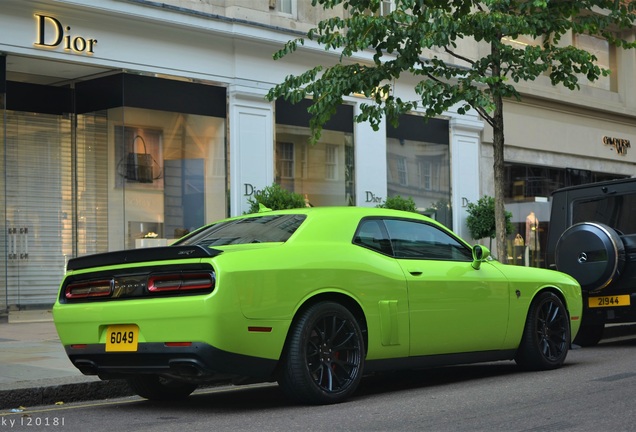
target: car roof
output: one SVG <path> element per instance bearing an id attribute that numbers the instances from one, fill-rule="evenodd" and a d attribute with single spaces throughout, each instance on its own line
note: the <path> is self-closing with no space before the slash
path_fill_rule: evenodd
<path id="1" fill-rule="evenodd" d="M 556 190 L 552 192 L 552 195 L 559 194 L 565 192 L 576 190 L 586 189 L 591 188 L 596 188 L 606 186 L 611 186 L 620 185 L 628 183 L 632 183 L 636 182 L 635 176 L 630 178 L 608 180 L 600 182 L 588 183 L 577 185 L 564 187 Z"/>
<path id="2" fill-rule="evenodd" d="M 326 206 L 324 207 L 306 207 L 282 210 L 275 210 L 246 214 L 229 219 L 232 219 L 259 216 L 286 214 L 296 214 L 315 215 L 336 216 L 363 217 L 397 217 L 417 219 L 436 222 L 430 218 L 418 213 L 383 208 L 371 207 L 341 206 Z"/>

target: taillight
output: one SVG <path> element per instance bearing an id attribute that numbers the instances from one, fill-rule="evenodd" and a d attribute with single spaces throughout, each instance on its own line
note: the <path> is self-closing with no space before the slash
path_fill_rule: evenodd
<path id="1" fill-rule="evenodd" d="M 77 283 L 72 283 L 66 286 L 65 291 L 65 297 L 68 299 L 74 299 L 98 297 L 106 297 L 111 295 L 112 291 L 112 280 L 100 280 L 98 281 L 92 281 Z"/>
<path id="2" fill-rule="evenodd" d="M 148 291 L 152 293 L 174 292 L 181 291 L 211 290 L 215 287 L 215 275 L 213 271 L 212 273 L 203 273 L 159 275 L 151 275 L 148 280 Z"/>

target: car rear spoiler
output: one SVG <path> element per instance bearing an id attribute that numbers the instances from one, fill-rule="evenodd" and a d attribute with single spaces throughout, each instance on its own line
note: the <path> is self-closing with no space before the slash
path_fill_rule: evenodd
<path id="1" fill-rule="evenodd" d="M 222 251 L 215 249 L 206 248 L 196 245 L 190 246 L 169 246 L 149 248 L 124 250 L 90 255 L 70 259 L 67 264 L 67 270 L 77 270 L 96 267 L 123 264 L 153 261 L 173 260 L 189 258 L 209 258 L 220 254 Z"/>

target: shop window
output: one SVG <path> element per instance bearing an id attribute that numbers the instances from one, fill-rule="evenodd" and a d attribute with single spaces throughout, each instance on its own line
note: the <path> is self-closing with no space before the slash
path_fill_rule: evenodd
<path id="1" fill-rule="evenodd" d="M 285 101 L 276 101 L 276 112 L 275 182 L 287 190 L 298 193 L 306 197 L 310 205 L 316 206 L 337 205 L 355 205 L 353 142 L 353 111 L 351 106 L 342 105 L 334 117 L 325 125 L 319 141 L 314 144 L 309 144 L 309 126 L 310 114 L 306 111 L 311 101 L 303 101 L 293 105 Z"/>
<path id="2" fill-rule="evenodd" d="M 129 132 L 128 138 L 124 140 L 124 150 L 117 148 L 117 132 L 115 132 L 116 155 L 120 152 L 125 153 L 131 136 L 137 134 L 145 137 L 147 150 L 146 165 L 149 172 L 145 173 L 137 166 L 137 179 L 130 178 L 131 168 L 126 168 L 124 177 L 119 169 L 116 174 L 117 181 L 124 180 L 121 192 L 115 190 L 111 195 L 110 206 L 116 208 L 123 204 L 126 220 L 126 249 L 167 244 L 206 223 L 226 216 L 226 208 L 218 203 L 225 203 L 225 175 L 220 175 L 219 168 L 225 165 L 225 159 L 219 149 L 225 147 L 224 130 L 224 119 L 179 113 L 132 108 L 123 108 L 121 116 L 126 123 L 144 126 L 115 126 L 115 131 L 122 129 Z M 140 152 L 139 139 L 135 137 L 135 152 Z M 116 108 L 108 114 L 118 117 Z M 143 153 L 137 155 L 136 160 L 142 160 Z M 129 153 L 124 160 L 130 161 Z"/>
<path id="3" fill-rule="evenodd" d="M 82 80 L 71 86 L 47 86 L 21 82 L 7 82 L 7 105 L 1 129 L 6 137 L 0 146 L 7 170 L 4 180 L 5 236 L 0 244 L 8 253 L 5 267 L 10 270 L 5 276 L 10 288 L 7 297 L 12 305 L 51 305 L 57 293 L 56 284 L 63 276 L 66 262 L 73 257 L 121 249 L 165 244 L 206 222 L 227 216 L 225 145 L 226 92 L 224 88 L 145 76 L 116 73 L 91 80 Z"/>
<path id="4" fill-rule="evenodd" d="M 627 176 L 570 168 L 553 168 L 541 166 L 523 164 L 507 163 L 505 166 L 505 184 L 504 189 L 506 202 L 535 201 L 548 198 L 554 190 L 564 187 L 614 179 L 624 178 Z"/>
<path id="5" fill-rule="evenodd" d="M 4 160 L 4 169 L 1 207 L 4 211 L 4 228 L 0 243 L 3 251 L 6 291 L 3 296 L 7 300 L 7 304 L 22 307 L 53 304 L 57 293 L 56 287 L 63 277 L 67 260 L 73 256 L 73 223 L 81 225 L 93 222 L 92 214 L 81 213 L 79 222 L 74 220 L 73 213 L 72 189 L 73 185 L 71 156 L 72 152 L 71 130 L 72 124 L 68 116 L 7 110 L 2 116 L 1 130 L 4 138 L 0 140 L 0 152 Z M 98 243 L 101 237 L 97 235 L 92 239 Z M 95 148 L 96 153 L 104 153 Z"/>
<path id="6" fill-rule="evenodd" d="M 101 251 L 166 245 L 207 223 L 227 216 L 225 116 L 226 98 L 224 89 L 214 86 L 155 78 L 138 75 L 118 74 L 76 84 L 76 104 L 78 108 L 78 125 L 77 140 L 87 146 L 102 149 L 107 153 L 91 162 L 105 168 L 99 172 L 88 169 L 77 174 L 79 191 L 86 190 L 77 198 L 80 209 L 93 190 L 107 191 L 96 207 L 107 213 L 100 225 L 78 225 L 78 239 L 86 239 L 86 252 L 98 252 L 88 250 L 96 231 L 107 238 L 106 245 L 100 245 Z M 77 254 L 82 256 L 84 243 L 79 241 Z M 90 201 L 86 201 L 87 209 L 93 205 Z"/>
<path id="7" fill-rule="evenodd" d="M 602 173 L 586 170 L 567 168 L 554 168 L 533 165 L 506 163 L 505 168 L 505 192 L 506 210 L 512 214 L 513 233 L 508 237 L 508 259 L 511 264 L 538 267 L 543 267 L 544 263 L 542 251 L 547 240 L 551 207 L 549 198 L 555 190 L 563 187 L 626 177 L 618 175 Z"/>
<path id="8" fill-rule="evenodd" d="M 412 197 L 419 212 L 433 217 L 448 227 L 452 227 L 452 219 L 450 203 L 450 159 L 448 121 L 439 119 L 431 119 L 426 123 L 420 116 L 410 115 L 400 116 L 398 127 L 387 126 L 387 192 L 390 197 L 398 195 L 405 198 Z"/>

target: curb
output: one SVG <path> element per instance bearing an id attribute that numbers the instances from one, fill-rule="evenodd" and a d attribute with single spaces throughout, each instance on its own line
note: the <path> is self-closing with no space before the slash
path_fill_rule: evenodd
<path id="1" fill-rule="evenodd" d="M 96 381 L 50 385 L 38 385 L 22 389 L 0 390 L 0 409 L 21 409 L 17 407 L 29 407 L 52 404 L 114 398 L 129 396 L 136 394 L 129 387 L 125 380 L 110 380 L 106 381 Z"/>

